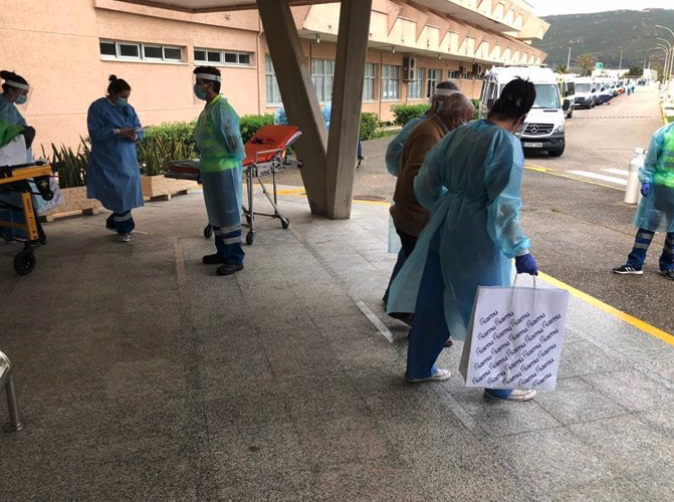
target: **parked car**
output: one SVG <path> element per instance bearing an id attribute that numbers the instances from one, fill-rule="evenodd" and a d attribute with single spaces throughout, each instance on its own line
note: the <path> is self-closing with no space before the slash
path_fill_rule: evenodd
<path id="1" fill-rule="evenodd" d="M 610 104 L 614 97 L 612 92 L 609 87 L 602 87 L 598 92 L 597 105 L 602 105 L 608 103 Z"/>
<path id="2" fill-rule="evenodd" d="M 575 81 L 575 108 L 588 108 L 586 109 L 594 108 L 597 102 L 597 90 L 595 86 L 596 85 L 593 79 L 588 77 L 580 78 Z"/>

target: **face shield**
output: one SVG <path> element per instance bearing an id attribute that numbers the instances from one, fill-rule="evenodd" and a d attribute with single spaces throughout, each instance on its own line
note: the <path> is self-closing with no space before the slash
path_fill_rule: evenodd
<path id="1" fill-rule="evenodd" d="M 10 87 L 13 93 L 18 93 L 18 97 L 16 99 L 14 103 L 16 107 L 22 111 L 26 111 L 32 94 L 33 88 L 27 84 L 24 84 L 10 80 L 5 80 L 4 84 Z"/>
<path id="2" fill-rule="evenodd" d="M 434 112 L 438 114 L 439 106 L 439 97 L 447 98 L 455 94 L 461 92 L 456 90 L 441 88 L 436 87 L 434 95 L 430 99 L 430 103 L 432 108 L 434 105 Z"/>
<path id="3" fill-rule="evenodd" d="M 207 97 L 208 82 L 221 82 L 221 77 L 219 76 L 206 73 L 200 73 L 196 74 L 193 74 L 192 83 L 193 99 L 195 104 L 205 104 Z"/>

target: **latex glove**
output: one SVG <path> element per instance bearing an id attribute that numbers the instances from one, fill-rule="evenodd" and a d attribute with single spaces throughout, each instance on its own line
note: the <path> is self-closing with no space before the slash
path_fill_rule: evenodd
<path id="1" fill-rule="evenodd" d="M 518 274 L 527 274 L 537 276 L 538 274 L 537 266 L 535 261 L 531 254 L 527 254 L 522 256 L 517 256 L 515 259 L 516 266 L 516 270 Z"/>
<path id="2" fill-rule="evenodd" d="M 651 188 L 651 184 L 650 183 L 646 183 L 642 185 L 641 189 L 641 193 L 643 197 L 648 197 L 650 193 Z"/>

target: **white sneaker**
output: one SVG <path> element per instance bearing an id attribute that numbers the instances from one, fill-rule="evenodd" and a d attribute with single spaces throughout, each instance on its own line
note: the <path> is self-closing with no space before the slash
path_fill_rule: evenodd
<path id="1" fill-rule="evenodd" d="M 130 242 L 131 236 L 131 234 L 127 233 L 123 233 L 125 234 L 119 234 L 118 241 L 123 243 L 127 243 Z"/>
<path id="2" fill-rule="evenodd" d="M 506 398 L 502 398 L 489 393 L 486 388 L 485 391 L 484 396 L 490 399 L 499 400 L 505 400 L 509 401 L 522 402 L 532 400 L 536 396 L 537 392 L 536 390 L 513 390 L 511 394 Z"/>
<path id="3" fill-rule="evenodd" d="M 437 381 L 441 381 L 448 380 L 451 376 L 451 371 L 443 369 L 438 368 L 436 372 L 431 377 L 419 379 L 405 379 L 410 383 L 417 383 Z"/>

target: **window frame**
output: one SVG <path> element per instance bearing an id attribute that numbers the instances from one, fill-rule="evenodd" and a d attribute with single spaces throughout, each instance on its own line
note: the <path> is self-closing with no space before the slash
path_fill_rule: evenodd
<path id="1" fill-rule="evenodd" d="M 310 67 L 311 78 L 319 103 L 323 104 L 331 102 L 332 98 L 332 92 L 334 85 L 335 65 L 335 61 L 333 60 L 322 58 L 311 58 Z M 321 71 L 318 72 L 317 68 L 320 63 Z M 317 83 L 320 83 L 320 92 Z"/>
<path id="2" fill-rule="evenodd" d="M 380 97 L 382 102 L 396 102 L 401 101 L 401 72 L 402 66 L 396 65 L 383 64 L 381 67 L 381 73 L 380 80 L 381 84 L 380 89 Z M 393 82 L 395 85 L 394 87 L 396 91 L 395 97 L 390 97 L 391 85 Z M 395 68 L 395 77 L 391 77 L 391 70 Z"/>
<path id="3" fill-rule="evenodd" d="M 212 49 L 201 47 L 194 47 L 193 52 L 194 64 L 205 64 L 214 66 L 251 68 L 255 67 L 254 60 L 254 53 L 245 51 L 239 51 L 224 49 Z M 212 61 L 208 59 L 210 54 L 219 54 L 219 61 Z M 236 59 L 236 62 L 227 62 L 226 59 L 228 55 L 234 55 Z M 206 59 L 198 59 L 196 52 L 201 52 L 205 53 Z M 248 62 L 243 64 L 241 61 L 242 56 L 247 56 Z"/>
<path id="4" fill-rule="evenodd" d="M 442 70 L 437 68 L 427 69 L 426 90 L 426 97 L 430 98 L 435 95 L 435 89 L 442 78 Z M 431 78 L 431 74 L 433 74 L 433 78 Z"/>
<path id="5" fill-rule="evenodd" d="M 185 47 L 170 45 L 137 42 L 119 41 L 107 39 L 99 39 L 99 57 L 104 61 L 132 62 L 151 63 L 155 64 L 159 63 L 166 64 L 185 64 Z M 121 52 L 123 46 L 136 47 L 138 55 L 134 56 L 122 55 Z M 166 58 L 166 49 L 175 50 L 180 51 L 180 59 Z M 161 53 L 161 57 L 147 56 L 145 52 L 147 48 L 160 49 Z M 102 45 L 114 46 L 115 51 L 114 55 L 102 53 Z"/>
<path id="6" fill-rule="evenodd" d="M 377 80 L 377 63 L 366 62 L 364 78 L 363 94 L 362 101 L 365 103 L 372 103 L 377 102 L 376 95 L 377 97 L 377 88 L 376 84 Z M 367 85 L 370 80 L 372 85 L 371 93 L 371 97 L 364 95 L 367 90 Z M 368 75 L 368 68 L 372 68 L 372 76 Z"/>
<path id="7" fill-rule="evenodd" d="M 269 54 L 265 54 L 265 98 L 267 107 L 277 107 L 282 105 L 282 98 L 274 70 L 273 63 Z M 275 98 L 274 94 L 278 91 L 278 101 L 270 101 L 269 91 L 271 84 L 272 98 Z"/>
<path id="8" fill-rule="evenodd" d="M 425 68 L 417 68 L 417 71 L 415 80 L 409 81 L 406 84 L 406 96 L 407 100 L 418 101 L 424 100 L 423 94 L 424 87 L 428 88 L 428 86 L 424 86 L 425 82 Z M 411 89 L 417 90 L 414 96 L 411 96 Z"/>

